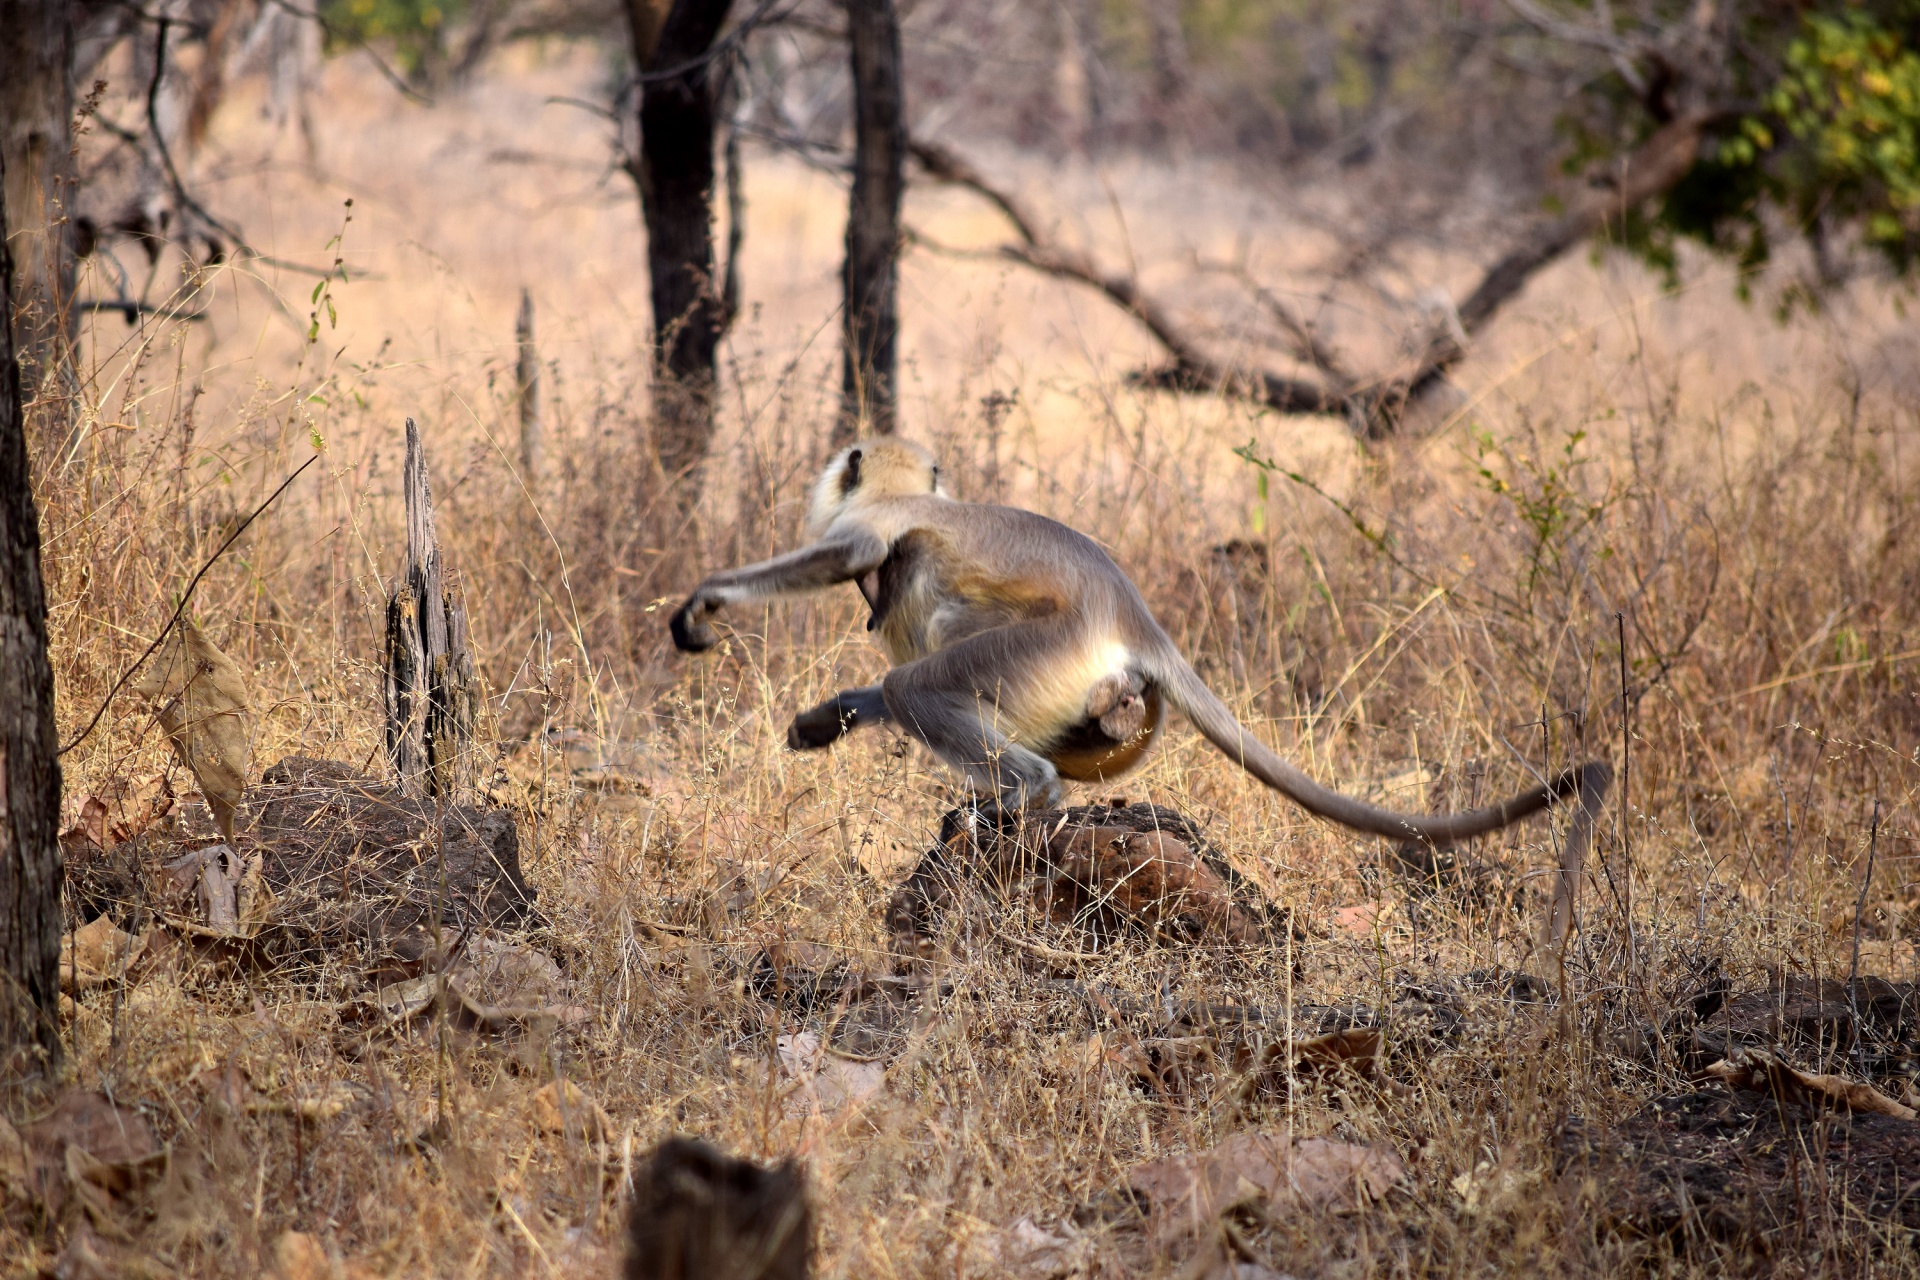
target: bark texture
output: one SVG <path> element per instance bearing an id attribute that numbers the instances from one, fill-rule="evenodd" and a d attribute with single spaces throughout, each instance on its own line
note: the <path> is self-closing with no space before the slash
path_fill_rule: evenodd
<path id="1" fill-rule="evenodd" d="M 406 568 L 389 593 L 386 622 L 386 731 L 390 760 L 403 788 L 413 793 L 453 800 L 470 780 L 477 688 L 464 611 L 447 585 L 438 548 L 424 451 L 414 419 L 406 420 L 406 448 L 403 478 L 407 531 Z"/>
<path id="2" fill-rule="evenodd" d="M 12 341 L 13 275 L 5 196 L 0 194 L 0 1055 L 42 1049 L 50 1062 L 58 1058 L 57 998 L 63 864 L 57 838 L 60 786 L 37 511 L 30 487 L 22 405 L 22 380 Z M 6 160 L 0 158 L 0 190 L 8 190 Z"/>
<path id="3" fill-rule="evenodd" d="M 48 373 L 63 363 L 69 343 L 75 267 L 71 226 L 66 211 L 75 183 L 70 138 L 72 103 L 69 79 L 72 39 L 72 5 L 62 0 L 0 0 L 0 152 L 4 157 L 6 207 L 12 220 L 14 335 L 15 354 L 22 364 L 24 394 L 30 398 Z"/>
<path id="4" fill-rule="evenodd" d="M 715 182 L 715 135 L 723 62 L 713 56 L 715 43 L 731 9 L 731 0 L 675 0 L 663 15 L 646 0 L 629 0 L 628 11 L 635 66 L 641 67 L 640 152 L 634 171 L 647 232 L 655 349 L 655 446 L 660 467 L 670 480 L 679 481 L 688 501 L 698 491 L 698 472 L 707 455 L 715 426 L 716 348 L 730 318 L 716 276 L 711 199 Z"/>
<path id="5" fill-rule="evenodd" d="M 899 22 L 892 0 L 847 0 L 847 12 L 855 111 L 856 150 L 843 265 L 843 409 L 835 432 L 836 442 L 847 442 L 859 434 L 891 434 L 897 422 L 897 270 L 901 238 L 900 221 L 907 149 Z"/>

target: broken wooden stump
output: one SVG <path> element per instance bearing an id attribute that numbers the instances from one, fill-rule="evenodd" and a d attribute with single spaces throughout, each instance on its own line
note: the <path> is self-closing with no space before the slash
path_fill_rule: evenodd
<path id="1" fill-rule="evenodd" d="M 931 951 L 941 916 L 971 889 L 1006 901 L 1025 901 L 1051 922 L 1083 930 L 1096 947 L 1123 935 L 1144 935 L 1160 941 L 1252 945 L 1268 941 L 1285 922 L 1227 863 L 1188 817 L 1162 806 L 1118 802 L 1047 810 L 1016 811 L 968 806 L 945 814 L 937 841 L 893 896 L 886 916 L 897 954 L 913 959 Z"/>
<path id="2" fill-rule="evenodd" d="M 791 1159 L 772 1169 L 728 1157 L 703 1142 L 675 1137 L 660 1144 L 636 1171 L 628 1221 L 628 1251 L 624 1274 L 627 1280 L 804 1280 L 811 1272 L 812 1226 L 803 1173 Z"/>
<path id="3" fill-rule="evenodd" d="M 406 560 L 403 572 L 392 584 L 386 610 L 385 657 L 386 742 L 390 759 L 403 788 L 413 793 L 453 799 L 471 782 L 472 740 L 479 697 L 475 666 L 469 648 L 465 614 L 443 568 L 437 542 L 424 449 L 414 419 L 407 418 L 403 484 L 406 519 Z"/>

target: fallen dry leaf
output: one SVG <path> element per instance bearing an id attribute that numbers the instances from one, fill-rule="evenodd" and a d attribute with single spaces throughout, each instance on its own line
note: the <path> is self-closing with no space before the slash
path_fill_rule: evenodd
<path id="1" fill-rule="evenodd" d="M 1086 1272 L 1093 1253 L 1090 1240 L 1038 1226 L 1030 1217 L 1022 1217 L 1006 1228 L 983 1231 L 967 1239 L 961 1250 L 961 1272 L 966 1275 L 1014 1276 L 1026 1280 L 1059 1280 Z"/>
<path id="2" fill-rule="evenodd" d="M 533 1109 L 536 1122 L 542 1130 L 596 1143 L 605 1142 L 612 1123 L 599 1103 L 572 1081 L 556 1080 L 542 1087 L 533 1097 Z"/>
<path id="3" fill-rule="evenodd" d="M 62 937 L 59 981 L 64 991 L 73 992 L 89 990 L 109 982 L 124 974 L 128 965 L 145 950 L 147 937 L 131 935 L 119 929 L 109 917 L 102 916 Z"/>
<path id="4" fill-rule="evenodd" d="M 257 852 L 243 859 L 230 845 L 223 843 L 198 849 L 164 865 L 161 878 L 174 897 L 190 902 L 195 918 L 183 922 L 213 936 L 247 938 L 255 936 L 270 916 L 273 898 L 262 877 L 262 856 Z"/>
<path id="5" fill-rule="evenodd" d="M 1335 926 L 1353 936 L 1370 937 L 1385 924 L 1394 911 L 1394 904 L 1390 902 L 1369 902 L 1337 908 L 1333 913 Z"/>
<path id="6" fill-rule="evenodd" d="M 1752 1051 L 1710 1064 L 1701 1074 L 1735 1089 L 1769 1094 L 1782 1101 L 1797 1101 L 1809 1106 L 1829 1106 L 1911 1120 L 1920 1118 L 1920 1113 L 1862 1082 L 1851 1081 L 1836 1075 L 1804 1073 L 1763 1051 Z"/>
<path id="7" fill-rule="evenodd" d="M 26 1163 L 25 1198 L 42 1206 L 50 1217 L 57 1219 L 66 1205 L 74 1199 L 98 1225 L 110 1230 L 118 1209 L 117 1199 L 158 1175 L 166 1156 L 150 1125 L 136 1109 L 118 1106 L 98 1091 L 73 1090 L 61 1096 L 48 1116 L 18 1130 Z"/>
<path id="8" fill-rule="evenodd" d="M 884 1086 L 885 1070 L 881 1063 L 851 1059 L 831 1051 L 813 1031 L 780 1036 L 775 1044 L 782 1077 L 788 1090 L 786 1106 L 790 1114 L 831 1113 L 871 1097 Z"/>
<path id="9" fill-rule="evenodd" d="M 230 843 L 233 837 L 233 816 L 243 794 L 250 765 L 251 713 L 245 681 L 239 667 L 210 641 L 189 618 L 182 615 L 135 690 L 150 700 L 179 757 L 195 778 L 223 835 Z"/>
<path id="10" fill-rule="evenodd" d="M 318 1238 L 304 1232 L 286 1231 L 276 1240 L 270 1280 L 360 1280 L 372 1274 L 355 1262 L 339 1260 Z"/>
<path id="11" fill-rule="evenodd" d="M 1277 1215 L 1302 1207 L 1344 1206 L 1382 1195 L 1404 1177 L 1404 1168 L 1397 1156 L 1385 1150 L 1323 1138 L 1294 1141 L 1284 1134 L 1248 1132 L 1234 1135 L 1207 1152 L 1165 1158 L 1137 1166 L 1127 1175 L 1130 1187 L 1147 1198 L 1156 1237 L 1165 1242 L 1205 1230 L 1226 1210 L 1242 1206 Z"/>
<path id="12" fill-rule="evenodd" d="M 321 1243 L 311 1235 L 296 1231 L 288 1231 L 283 1233 L 275 1244 L 272 1280 L 333 1280 L 337 1274 L 336 1265 Z"/>
<path id="13" fill-rule="evenodd" d="M 119 789 L 119 796 L 108 802 L 108 840 L 121 845 L 145 833 L 147 829 L 173 811 L 173 785 L 164 773 L 153 773 L 147 777 L 138 777 Z"/>
<path id="14" fill-rule="evenodd" d="M 477 1003 L 498 1007 L 543 1007 L 555 1004 L 561 996 L 563 979 L 559 966 L 550 956 L 534 948 L 482 933 L 470 937 L 451 976 L 467 997 Z"/>

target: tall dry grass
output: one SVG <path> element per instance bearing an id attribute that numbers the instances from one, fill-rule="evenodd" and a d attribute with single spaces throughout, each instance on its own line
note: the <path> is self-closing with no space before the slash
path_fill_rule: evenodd
<path id="1" fill-rule="evenodd" d="M 699 663 L 669 653 L 662 608 L 706 569 L 793 546 L 832 407 L 833 185 L 764 156 L 755 160 L 748 314 L 729 342 L 724 432 L 696 515 L 669 522 L 649 479 L 638 235 L 626 190 L 476 161 L 507 134 L 540 154 L 590 158 L 596 140 L 525 105 L 581 67 L 557 56 L 509 69 L 469 102 L 394 122 L 336 65 L 340 113 L 320 177 L 291 172 L 289 145 L 242 121 L 219 135 L 222 195 L 293 258 L 341 230 L 349 274 L 309 342 L 305 286 L 222 273 L 180 285 L 201 322 L 90 320 L 72 435 L 42 434 L 36 461 L 63 740 L 77 731 L 169 613 L 194 569 L 312 447 L 323 457 L 211 570 L 192 608 L 253 681 L 257 765 L 294 752 L 378 764 L 378 659 L 384 585 L 398 564 L 400 416 L 424 421 L 444 549 L 464 588 L 489 701 L 482 771 L 522 814 L 526 859 L 585 1027 L 504 1046 L 440 1034 L 364 1045 L 339 1024 L 339 991 L 192 969 L 84 1000 L 71 1072 L 148 1108 L 177 1151 L 151 1250 L 184 1273 L 256 1274 L 282 1230 L 307 1230 L 380 1275 L 570 1274 L 609 1266 L 627 1160 L 668 1132 L 692 1132 L 754 1157 L 801 1156 L 814 1182 L 824 1276 L 994 1274 L 966 1242 L 1023 1216 L 1053 1225 L 1102 1200 L 1127 1164 L 1259 1123 L 1388 1144 L 1409 1161 L 1408 1187 L 1357 1216 L 1269 1225 L 1254 1242 L 1274 1268 L 1300 1275 L 1713 1273 L 1603 1232 L 1553 1177 L 1556 1134 L 1569 1115 L 1605 1123 L 1686 1082 L 1623 1047 L 1715 965 L 1745 984 L 1769 971 L 1844 974 L 1858 933 L 1869 971 L 1912 979 L 1920 569 L 1908 477 L 1920 427 L 1903 389 L 1899 324 L 1869 290 L 1784 328 L 1736 305 L 1707 265 L 1673 298 L 1625 263 L 1573 261 L 1553 270 L 1462 373 L 1467 399 L 1406 439 L 1363 454 L 1332 426 L 1138 394 L 1121 377 L 1140 340 L 1089 300 L 979 266 L 915 259 L 907 272 L 909 424 L 940 452 L 960 494 L 1032 505 L 1102 540 L 1203 672 L 1261 733 L 1326 781 L 1404 806 L 1469 804 L 1579 758 L 1630 760 L 1593 862 L 1559 1012 L 1546 1023 L 1489 1006 L 1459 1046 L 1397 1067 L 1401 1090 L 1297 1091 L 1287 1101 L 1233 1104 L 1225 1077 L 1167 1098 L 1085 1063 L 1090 1015 L 990 946 L 966 947 L 888 1049 L 886 1090 L 851 1114 L 792 1115 L 766 1083 L 775 1039 L 807 1021 L 754 998 L 740 968 L 771 941 L 812 941 L 884 970 L 883 903 L 957 793 L 923 751 L 883 732 L 807 757 L 781 747 L 793 711 L 881 669 L 850 595 L 737 613 L 727 645 Z M 1303 819 L 1184 732 L 1120 791 L 1184 808 L 1308 934 L 1284 955 L 1223 957 L 1122 945 L 1081 977 L 1150 996 L 1383 1005 L 1401 985 L 1529 966 L 1554 833 L 1534 823 L 1480 848 L 1516 901 L 1421 896 L 1366 842 Z M 540 286 L 550 468 L 530 477 L 515 464 L 509 314 L 525 278 Z M 148 712 L 123 695 L 65 761 L 70 798 L 171 766 Z M 236 1066 L 263 1092 L 343 1078 L 369 1084 L 383 1104 L 318 1124 L 221 1110 L 207 1082 Z M 614 1120 L 606 1145 L 539 1131 L 529 1099 L 556 1074 L 582 1083 Z M 640 785 L 618 802 L 573 787 L 555 730 L 580 730 Z M 1877 1245 L 1838 1205 L 1812 1204 L 1820 1274 L 1851 1274 Z M 1223 228 L 1162 197 L 1125 234 L 1145 244 L 1221 237 Z M 1104 1266 L 1132 1257 L 1122 1225 L 1080 1214 Z M 938 197 L 919 214 L 962 232 L 976 211 Z M 1881 807 L 1875 875 L 1861 898 L 1869 812 Z M 1875 1254 L 1880 1275 L 1914 1269 L 1897 1240 Z M 1278 262 L 1289 244 L 1279 216 L 1256 221 Z M 1391 903 L 1356 933 L 1335 910 Z M 1148 193 L 1167 178 L 1142 168 L 1123 181 Z"/>

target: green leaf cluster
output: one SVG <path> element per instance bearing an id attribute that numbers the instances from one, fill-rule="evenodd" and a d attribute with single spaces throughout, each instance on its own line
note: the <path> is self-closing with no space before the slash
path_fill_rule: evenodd
<path id="1" fill-rule="evenodd" d="M 1678 242 L 1689 239 L 1732 259 L 1742 268 L 1741 295 L 1752 273 L 1770 260 L 1774 240 L 1781 235 L 1808 237 L 1824 260 L 1836 241 L 1855 244 L 1877 254 L 1900 276 L 1911 274 L 1920 251 L 1920 0 L 1851 3 L 1823 0 L 1808 5 L 1751 5 L 1733 29 L 1719 104 L 1740 104 L 1714 125 L 1692 170 L 1662 200 L 1625 218 L 1616 232 L 1621 243 L 1675 280 Z M 1630 148 L 1612 140 L 1645 138 L 1659 123 L 1645 115 L 1619 84 L 1604 77 L 1590 88 L 1585 114 L 1567 122 L 1575 143 L 1572 163 L 1603 161 Z M 1813 297 L 1794 288 L 1783 305 Z"/>
<path id="2" fill-rule="evenodd" d="M 1785 72 L 1767 100 L 1767 108 L 1804 151 L 1805 176 L 1833 206 L 1857 219 L 1864 242 L 1888 256 L 1903 273 L 1911 267 L 1920 239 L 1920 54 L 1910 41 L 1915 32 L 1887 24 L 1862 10 L 1805 16 L 1805 33 L 1788 46 Z M 1748 134 L 1729 143 L 1747 163 L 1757 163 L 1774 142 L 1763 120 L 1748 120 Z M 1920 18 L 1920 6 L 1909 7 L 1909 28 Z"/>
<path id="3" fill-rule="evenodd" d="M 417 77 L 444 54 L 447 29 L 465 15 L 470 0 L 323 0 L 319 10 L 326 21 L 330 53 L 344 46 L 374 43 L 391 50 L 392 60 L 408 77 Z"/>

